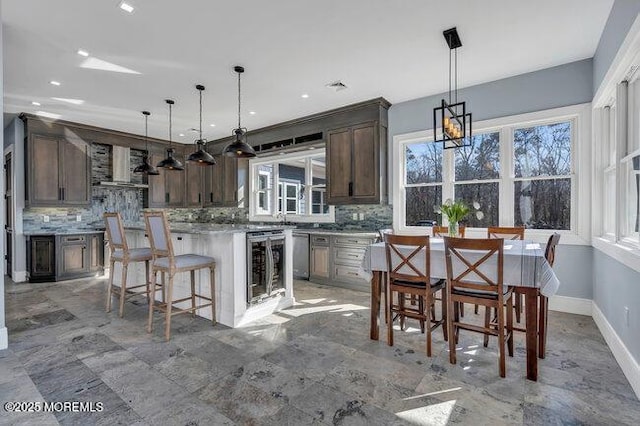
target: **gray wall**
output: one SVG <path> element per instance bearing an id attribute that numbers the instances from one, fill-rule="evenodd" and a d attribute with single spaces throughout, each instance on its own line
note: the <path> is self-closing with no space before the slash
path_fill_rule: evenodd
<path id="1" fill-rule="evenodd" d="M 0 262 L 0 284 L 0 349 L 5 349 L 8 343 L 7 338 L 7 332 L 5 324 L 4 286 L 4 262 Z M 3 93 L 3 81 L 2 74 L 3 70 L 2 51 L 3 42 L 2 37 L 2 28 L 1 9 L 0 12 L 0 93 Z M 0 259 L 4 259 L 4 232 L 0 232 Z M 4 197 L 0 197 L 0 211 L 5 212 Z M 0 173 L 0 188 L 4 188 L 4 173 Z M 4 214 L 0 214 L 0 229 L 4 229 Z M 3 101 L 0 99 L 0 117 L 3 117 Z M 4 146 L 4 142 L 0 140 L 0 146 Z M 0 134 L 0 138 L 3 138 L 4 134 Z"/>
<path id="2" fill-rule="evenodd" d="M 590 102 L 592 98 L 592 59 L 579 61 L 466 88 L 459 91 L 459 98 L 465 100 L 473 116 L 473 121 L 478 121 Z M 593 285 L 590 270 L 587 266 L 591 264 L 592 250 L 591 246 L 565 246 L 561 245 L 558 250 L 555 268 L 561 283 L 558 295 L 591 299 Z M 439 104 L 445 94 L 439 94 L 392 105 L 389 111 L 389 123 L 390 145 L 395 135 L 433 128 L 433 107 Z M 576 268 L 575 265 L 584 265 L 584 268 Z"/>
<path id="3" fill-rule="evenodd" d="M 635 359 L 640 360 L 640 303 L 640 273 L 631 269 L 609 256 L 594 248 L 593 265 L 594 287 L 594 302 L 602 312 Z M 626 325 L 624 308 L 629 307 L 629 326 Z"/>
<path id="4" fill-rule="evenodd" d="M 597 47 L 593 60 L 593 94 L 596 93 L 630 28 L 640 12 L 640 0 L 615 0 Z"/>
<path id="5" fill-rule="evenodd" d="M 478 121 L 565 106 L 591 102 L 592 98 L 592 58 L 579 61 L 466 88 L 459 90 L 459 99 L 467 101 L 467 108 L 472 112 L 474 121 Z M 433 128 L 433 109 L 446 94 L 439 94 L 392 105 L 389 111 L 389 140 L 395 135 Z"/>

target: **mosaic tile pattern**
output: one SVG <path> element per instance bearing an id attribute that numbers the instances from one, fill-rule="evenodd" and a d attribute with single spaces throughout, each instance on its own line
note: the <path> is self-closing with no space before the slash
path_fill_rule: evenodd
<path id="1" fill-rule="evenodd" d="M 482 347 L 482 335 L 461 331 L 457 365 L 449 364 L 448 349 L 439 328 L 433 332 L 433 357 L 425 357 L 425 339 L 416 321 L 409 320 L 405 331 L 394 330 L 395 346 L 387 346 L 384 327 L 379 342 L 368 339 L 370 294 L 298 281 L 294 282 L 295 306 L 235 330 L 188 316 L 175 316 L 171 342 L 163 340 L 160 314 L 156 315 L 155 333 L 147 334 L 144 329 L 147 311 L 143 298 L 128 300 L 124 319 L 104 311 L 106 280 L 89 279 L 47 284 L 14 284 L 8 280 L 5 287 L 9 349 L 0 352 L 0 401 L 101 401 L 105 409 L 99 413 L 1 413 L 0 424 L 39 424 L 234 425 L 440 425 L 455 424 L 528 425 L 551 424 L 636 425 L 640 415 L 640 403 L 591 318 L 550 311 L 547 357 L 539 362 L 539 382 L 525 379 L 526 358 L 523 334 L 516 334 L 514 357 L 507 357 L 507 378 L 499 378 L 496 339 L 491 338 L 488 348 Z M 483 315 L 467 314 L 482 322 Z"/>

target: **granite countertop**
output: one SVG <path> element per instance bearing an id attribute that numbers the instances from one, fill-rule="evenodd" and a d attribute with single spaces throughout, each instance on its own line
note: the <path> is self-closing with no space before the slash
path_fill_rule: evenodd
<path id="1" fill-rule="evenodd" d="M 376 232 L 368 231 L 344 230 L 334 230 L 312 229 L 297 229 L 293 232 L 298 233 L 311 234 L 326 235 L 349 236 L 373 238 L 376 238 L 380 235 Z"/>
<path id="2" fill-rule="evenodd" d="M 38 230 L 24 231 L 22 235 L 28 236 L 51 235 L 66 235 L 89 234 L 100 233 L 104 232 L 104 229 L 99 229 L 72 229 L 42 230 Z"/>
<path id="3" fill-rule="evenodd" d="M 271 225 L 241 224 L 224 224 L 202 223 L 176 222 L 169 222 L 170 232 L 179 233 L 203 234 L 238 233 L 255 232 L 260 231 L 277 230 L 294 229 L 296 226 L 282 225 L 277 224 Z M 146 230 L 144 223 L 125 223 L 125 229 L 136 230 Z"/>

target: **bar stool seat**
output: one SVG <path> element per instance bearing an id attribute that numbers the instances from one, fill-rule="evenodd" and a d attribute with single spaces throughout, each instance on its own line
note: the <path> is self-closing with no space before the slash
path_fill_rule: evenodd
<path id="1" fill-rule="evenodd" d="M 188 254 L 178 255 L 174 256 L 174 264 L 176 269 L 201 269 L 209 266 L 212 262 L 215 263 L 214 259 L 210 257 L 200 255 Z M 153 268 L 169 269 L 170 265 L 170 259 L 166 257 L 157 259 L 153 262 Z"/>
<path id="2" fill-rule="evenodd" d="M 111 312 L 111 304 L 112 294 L 116 294 L 119 298 L 119 316 L 123 317 L 125 299 L 139 295 L 146 295 L 148 299 L 150 293 L 149 264 L 152 259 L 152 255 L 151 248 L 147 247 L 139 248 L 129 248 L 124 231 L 120 214 L 116 212 L 112 213 L 106 212 L 104 215 L 106 226 L 106 234 L 108 243 L 111 251 L 110 262 L 110 277 L 108 286 L 106 306 L 106 312 Z M 127 286 L 127 276 L 129 263 L 145 262 L 145 283 L 131 286 Z M 122 277 L 120 286 L 114 285 L 114 276 L 115 262 L 120 262 L 122 265 Z"/>

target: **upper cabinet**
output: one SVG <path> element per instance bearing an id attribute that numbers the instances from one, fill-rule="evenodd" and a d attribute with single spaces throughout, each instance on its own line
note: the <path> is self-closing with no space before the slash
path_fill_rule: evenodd
<path id="1" fill-rule="evenodd" d="M 90 202 L 91 156 L 89 144 L 79 139 L 69 139 L 61 137 L 32 134 L 26 138 L 27 163 L 27 203 L 31 206 L 88 206 Z"/>
<path id="2" fill-rule="evenodd" d="M 238 203 L 238 159 L 218 154 L 220 155 L 214 155 L 217 164 L 206 167 L 204 171 L 204 206 L 230 207 L 237 207 Z"/>

